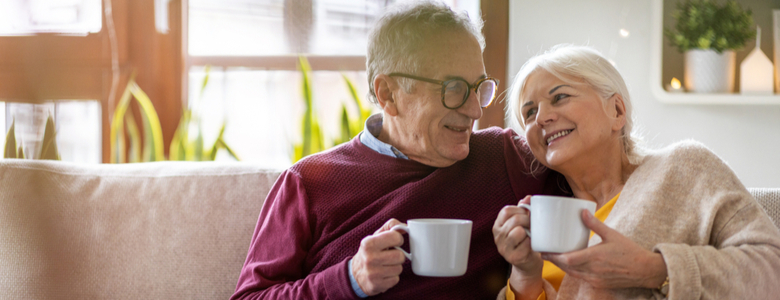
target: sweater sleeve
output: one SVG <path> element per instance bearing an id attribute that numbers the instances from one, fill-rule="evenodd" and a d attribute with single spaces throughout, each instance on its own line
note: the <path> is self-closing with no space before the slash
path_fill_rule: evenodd
<path id="1" fill-rule="evenodd" d="M 269 193 L 261 211 L 250 245 L 245 263 L 240 273 L 235 293 L 230 299 L 356 299 L 349 283 L 347 259 L 318 273 L 305 273 L 304 261 L 313 242 L 309 218 L 309 205 L 305 189 L 300 178 L 288 170 L 282 173 Z"/>
<path id="2" fill-rule="evenodd" d="M 702 228 L 708 228 L 709 237 L 700 244 L 672 243 L 663 243 L 655 245 L 654 250 L 661 253 L 666 263 L 670 282 L 669 299 L 765 299 L 776 298 L 780 293 L 780 231 L 774 225 L 757 202 L 742 185 L 727 165 L 711 152 L 707 151 L 702 155 L 688 158 L 688 163 L 697 163 L 708 168 L 707 172 L 699 172 L 690 175 L 698 179 L 688 181 L 693 195 L 699 193 L 702 198 L 698 204 L 700 210 L 712 210 L 713 214 L 702 214 L 709 217 L 697 221 L 700 225 L 710 224 Z"/>

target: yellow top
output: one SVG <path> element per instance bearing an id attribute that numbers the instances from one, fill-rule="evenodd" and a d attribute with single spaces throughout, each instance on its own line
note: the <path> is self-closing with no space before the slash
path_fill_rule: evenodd
<path id="1" fill-rule="evenodd" d="M 544 263 L 542 277 L 546 280 L 557 290 L 558 290 L 564 277 L 566 274 L 562 270 L 552 263 L 545 260 Z M 595 212 L 594 216 L 603 223 L 610 213 L 620 194 L 619 193 L 607 203 Z M 515 300 L 515 296 L 508 282 L 506 293 L 506 300 Z M 546 295 L 543 291 L 536 300 L 546 300 Z M 595 233 L 591 232 L 591 237 Z"/>

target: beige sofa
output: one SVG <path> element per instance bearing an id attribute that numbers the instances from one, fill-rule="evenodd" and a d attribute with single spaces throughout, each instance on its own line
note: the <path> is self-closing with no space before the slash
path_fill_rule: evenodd
<path id="1" fill-rule="evenodd" d="M 28 160 L 0 160 L 0 299 L 225 299 L 232 295 L 264 198 L 280 172 L 266 170 L 248 163 L 214 163 L 168 162 L 120 165 L 90 165 Z M 776 225 L 780 223 L 780 189 L 751 189 L 753 193 L 771 215 Z"/>

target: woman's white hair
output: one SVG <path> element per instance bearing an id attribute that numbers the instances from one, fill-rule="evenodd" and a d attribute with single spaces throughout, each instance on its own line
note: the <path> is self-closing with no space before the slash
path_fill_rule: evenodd
<path id="1" fill-rule="evenodd" d="M 622 130 L 621 137 L 624 149 L 630 163 L 637 166 L 645 156 L 646 150 L 640 146 L 642 139 L 633 128 L 634 122 L 632 115 L 633 108 L 628 89 L 622 77 L 616 68 L 594 48 L 586 46 L 576 46 L 568 44 L 559 44 L 544 53 L 531 58 L 519 70 L 509 91 L 506 115 L 511 127 L 518 129 L 524 129 L 526 125 L 521 122 L 522 118 L 520 109 L 523 102 L 522 95 L 525 88 L 526 81 L 530 74 L 539 69 L 545 70 L 563 81 L 570 82 L 572 78 L 578 78 L 590 85 L 600 96 L 606 105 L 608 99 L 617 93 L 621 95 L 624 101 L 626 112 L 626 123 Z"/>
<path id="2" fill-rule="evenodd" d="M 394 72 L 401 72 L 415 74 L 419 74 L 421 63 L 427 58 L 424 49 L 430 46 L 430 38 L 442 33 L 461 30 L 474 36 L 484 51 L 485 44 L 481 31 L 482 21 L 478 15 L 473 22 L 465 12 L 457 13 L 445 4 L 433 1 L 417 1 L 410 3 L 402 3 L 391 6 L 388 10 L 376 23 L 369 34 L 366 61 L 366 67 L 369 86 L 369 98 L 373 103 L 377 103 L 374 87 L 374 78 L 379 74 L 388 74 Z M 397 79 L 407 92 L 411 92 L 412 84 L 411 80 L 404 78 Z"/>

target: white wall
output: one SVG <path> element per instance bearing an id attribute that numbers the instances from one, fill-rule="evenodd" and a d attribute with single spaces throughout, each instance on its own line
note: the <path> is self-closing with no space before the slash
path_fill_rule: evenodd
<path id="1" fill-rule="evenodd" d="M 780 187 L 780 105 L 770 106 L 706 105 L 673 105 L 661 103 L 654 98 L 650 90 L 651 26 L 651 0 L 544 0 L 510 0 L 509 41 L 509 79 L 513 79 L 517 71 L 528 58 L 559 43 L 587 44 L 596 48 L 613 61 L 626 79 L 634 105 L 636 123 L 651 148 L 658 148 L 683 139 L 695 139 L 705 144 L 728 163 L 747 187 Z M 621 28 L 627 29 L 630 34 L 626 39 L 618 35 Z"/>

